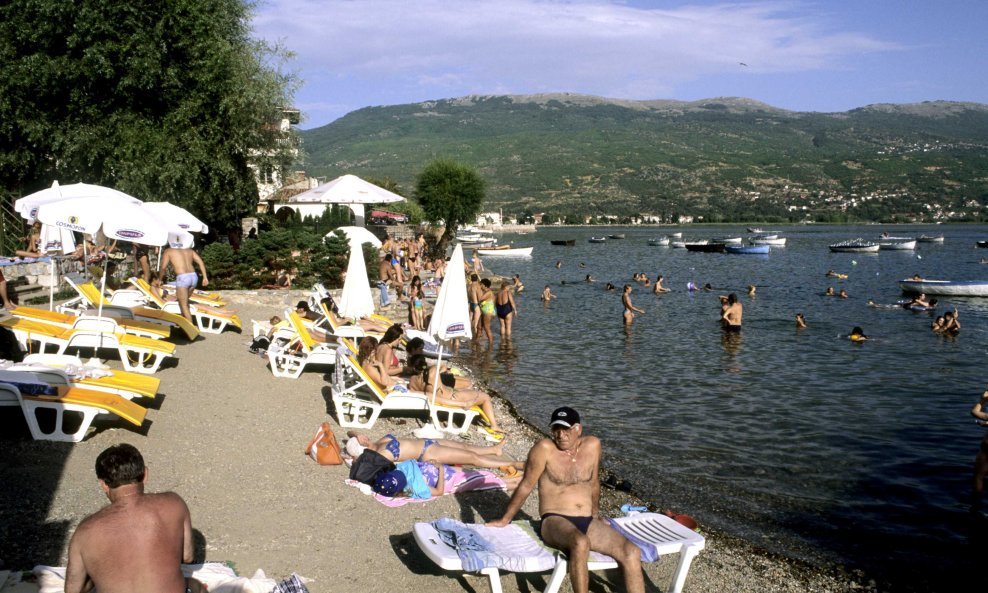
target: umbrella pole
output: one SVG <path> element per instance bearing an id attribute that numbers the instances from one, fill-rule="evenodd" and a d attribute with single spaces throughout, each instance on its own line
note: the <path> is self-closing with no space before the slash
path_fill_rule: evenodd
<path id="1" fill-rule="evenodd" d="M 52 256 L 50 260 L 50 280 L 49 303 L 49 311 L 53 311 L 53 301 L 55 281 L 56 274 L 55 273 L 55 264 L 56 266 L 55 258 Z"/>

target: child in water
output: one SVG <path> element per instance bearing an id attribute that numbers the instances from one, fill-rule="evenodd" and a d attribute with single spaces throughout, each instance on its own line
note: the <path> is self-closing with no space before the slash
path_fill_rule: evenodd
<path id="1" fill-rule="evenodd" d="M 550 286 L 546 285 L 541 295 L 541 300 L 547 302 L 556 297 L 552 292 L 551 294 Z"/>

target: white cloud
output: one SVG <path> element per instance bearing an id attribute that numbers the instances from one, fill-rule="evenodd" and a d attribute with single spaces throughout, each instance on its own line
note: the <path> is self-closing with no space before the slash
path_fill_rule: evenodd
<path id="1" fill-rule="evenodd" d="M 861 53 L 894 50 L 898 47 L 865 34 L 839 30 L 824 15 L 799 2 L 765 2 L 685 5 L 670 9 L 644 8 L 601 0 L 457 0 L 276 0 L 260 9 L 254 21 L 256 35 L 271 40 L 281 39 L 297 56 L 295 63 L 304 79 L 333 93 L 329 80 L 342 87 L 330 102 L 357 102 L 356 106 L 391 103 L 390 97 L 412 97 L 416 100 L 471 94 L 571 91 L 634 99 L 665 98 L 679 86 L 704 77 L 739 73 L 739 62 L 747 63 L 746 74 L 799 72 L 842 68 Z"/>

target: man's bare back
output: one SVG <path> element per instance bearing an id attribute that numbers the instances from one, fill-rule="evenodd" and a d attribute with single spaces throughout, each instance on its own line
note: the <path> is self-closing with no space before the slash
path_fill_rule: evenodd
<path id="1" fill-rule="evenodd" d="M 70 544 L 70 559 L 80 558 L 86 572 L 100 593 L 106 593 L 142 591 L 148 593 L 179 593 L 185 590 L 185 580 L 179 567 L 183 560 L 191 563 L 191 526 L 188 509 L 180 497 L 173 493 L 139 494 L 121 499 L 84 520 L 77 529 Z M 189 555 L 184 555 L 184 525 L 189 527 Z"/>
<path id="2" fill-rule="evenodd" d="M 191 273 L 195 272 L 194 265 L 198 265 L 204 280 L 203 285 L 205 286 L 208 282 L 206 276 L 205 267 L 198 255 L 194 250 L 185 248 L 168 248 L 163 255 L 158 275 L 162 274 L 169 264 L 172 266 L 173 270 L 176 275 Z"/>
<path id="3" fill-rule="evenodd" d="M 115 472 L 117 476 L 126 471 L 142 476 L 135 482 L 133 477 L 117 486 L 111 478 L 100 478 L 100 485 L 111 503 L 82 521 L 71 538 L 69 545 L 65 593 L 81 593 L 95 586 L 100 593 L 180 593 L 190 591 L 196 593 L 200 590 L 196 581 L 186 580 L 181 571 L 181 563 L 193 561 L 193 545 L 190 512 L 180 496 L 174 493 L 144 494 L 144 483 L 147 473 L 139 453 L 130 445 L 116 445 L 107 449 L 101 457 L 109 452 L 119 459 L 124 455 L 132 456 L 117 465 L 125 469 Z M 98 459 L 97 472 L 101 470 Z"/>

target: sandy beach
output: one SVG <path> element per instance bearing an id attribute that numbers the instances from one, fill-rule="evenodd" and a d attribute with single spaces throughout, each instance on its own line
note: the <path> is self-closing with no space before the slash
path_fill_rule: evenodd
<path id="1" fill-rule="evenodd" d="M 294 380 L 273 378 L 264 360 L 248 351 L 250 319 L 267 319 L 303 296 L 304 292 L 224 292 L 230 307 L 238 310 L 246 326 L 244 333 L 211 334 L 177 348 L 178 363 L 158 372 L 163 386 L 141 434 L 115 423 L 77 444 L 32 441 L 16 408 L 5 408 L 0 439 L 0 569 L 27 570 L 38 564 L 65 565 L 68 538 L 79 521 L 105 504 L 92 468 L 96 456 L 108 445 L 125 442 L 138 446 L 149 465 L 149 491 L 173 490 L 183 496 L 190 508 L 197 539 L 197 560 L 232 562 L 239 574 L 249 576 L 259 567 L 275 579 L 295 572 L 307 578 L 310 592 L 365 591 L 488 591 L 487 577 L 444 573 L 419 551 L 411 535 L 412 524 L 445 516 L 476 523 L 499 517 L 509 497 L 503 492 L 468 493 L 389 509 L 344 483 L 345 466 L 318 466 L 303 454 L 303 447 L 322 421 L 329 421 L 339 437 L 346 433 L 332 419 L 327 367 Z M 684 589 L 689 593 L 875 590 L 875 585 L 853 575 L 829 574 L 759 552 L 737 539 L 703 529 L 703 517 L 698 517 L 707 547 L 694 562 Z M 539 432 L 511 415 L 510 404 L 499 400 L 495 404 L 509 439 L 505 452 L 522 460 Z M 646 566 L 649 590 L 667 591 L 676 556 Z M 504 591 L 541 591 L 548 574 L 504 575 Z M 407 435 L 420 424 L 417 419 L 383 419 L 369 433 Z M 590 577 L 592 591 L 621 591 L 620 574 L 609 572 Z M 620 504 L 636 501 L 626 493 L 604 489 L 603 513 L 617 516 Z M 537 497 L 533 493 L 519 518 L 537 517 Z M 470 440 L 483 443 L 476 430 Z"/>

